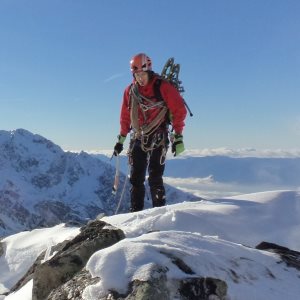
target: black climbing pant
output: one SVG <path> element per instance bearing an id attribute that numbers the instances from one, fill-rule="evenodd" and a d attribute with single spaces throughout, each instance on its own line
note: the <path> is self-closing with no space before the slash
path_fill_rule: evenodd
<path id="1" fill-rule="evenodd" d="M 144 206 L 145 190 L 145 185 L 144 185 L 146 176 L 147 168 L 148 166 L 148 173 L 149 175 L 148 180 L 152 201 L 153 207 L 164 206 L 166 202 L 165 195 L 165 189 L 163 183 L 163 176 L 165 165 L 161 163 L 162 157 L 163 146 L 156 148 L 148 153 L 142 150 L 140 140 L 134 140 L 132 146 L 130 156 L 131 168 L 130 177 L 130 181 L 132 185 L 131 190 L 131 212 L 143 210 Z M 148 162 L 148 157 L 149 159 L 149 165 Z"/>

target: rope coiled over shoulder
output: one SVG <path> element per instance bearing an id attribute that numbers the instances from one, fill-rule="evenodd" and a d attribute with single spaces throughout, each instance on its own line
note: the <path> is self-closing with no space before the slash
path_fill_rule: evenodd
<path id="1" fill-rule="evenodd" d="M 130 96 L 131 108 L 130 113 L 131 121 L 131 125 L 136 134 L 137 137 L 144 136 L 148 136 L 154 133 L 160 126 L 165 120 L 165 117 L 168 111 L 165 101 L 153 101 L 153 100 L 143 96 L 139 93 L 137 85 L 133 84 L 130 90 Z M 139 113 L 139 107 L 146 121 L 146 116 L 145 111 L 160 107 L 160 111 L 154 119 L 150 123 L 146 123 L 140 127 L 138 115 Z"/>

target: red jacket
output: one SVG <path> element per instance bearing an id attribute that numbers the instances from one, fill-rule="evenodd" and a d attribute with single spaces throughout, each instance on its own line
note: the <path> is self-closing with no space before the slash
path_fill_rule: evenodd
<path id="1" fill-rule="evenodd" d="M 184 121 L 187 113 L 183 100 L 180 94 L 176 88 L 171 84 L 163 80 L 162 80 L 160 88 L 161 95 L 165 102 L 172 116 L 172 125 L 176 134 L 181 134 L 185 125 Z M 130 98 L 129 94 L 131 86 L 130 84 L 124 91 L 123 101 L 121 109 L 120 122 L 121 127 L 120 132 L 121 136 L 126 136 L 131 129 L 130 110 Z M 141 95 L 150 98 L 154 101 L 161 101 L 154 98 L 154 82 L 158 79 L 155 75 L 152 80 L 145 86 L 138 86 L 138 90 Z M 144 118 L 143 114 L 139 108 L 138 119 L 139 117 L 139 125 L 149 124 L 152 120 L 156 117 L 160 110 L 158 109 L 151 109 L 146 112 L 146 121 Z"/>

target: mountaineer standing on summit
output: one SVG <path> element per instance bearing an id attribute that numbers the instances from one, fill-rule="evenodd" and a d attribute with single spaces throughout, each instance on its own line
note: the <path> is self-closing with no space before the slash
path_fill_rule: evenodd
<path id="1" fill-rule="evenodd" d="M 172 151 L 175 157 L 183 152 L 184 148 L 182 132 L 185 124 L 184 121 L 187 113 L 183 99 L 177 89 L 171 84 L 152 71 L 152 61 L 146 54 L 141 53 L 134 56 L 130 62 L 130 68 L 133 75 L 133 81 L 125 90 L 121 109 L 120 120 L 120 133 L 118 136 L 118 140 L 114 148 L 114 155 L 117 156 L 122 152 L 124 142 L 128 133 L 132 130 L 128 154 L 131 167 L 130 175 L 131 189 L 131 212 L 143 210 L 144 206 L 145 188 L 144 184 L 146 175 L 147 167 L 149 175 L 148 179 L 152 200 L 153 207 L 165 206 L 166 201 L 165 190 L 163 182 L 163 175 L 165 167 L 165 159 L 169 144 L 169 123 L 175 132 L 170 134 L 170 139 L 172 143 Z"/>

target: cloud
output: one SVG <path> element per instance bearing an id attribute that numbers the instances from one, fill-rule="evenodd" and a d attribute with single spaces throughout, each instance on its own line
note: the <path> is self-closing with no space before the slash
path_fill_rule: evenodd
<path id="1" fill-rule="evenodd" d="M 247 193 L 262 191 L 265 191 L 262 187 L 243 185 L 231 183 L 224 183 L 215 181 L 213 176 L 212 175 L 202 178 L 184 178 L 164 177 L 164 181 L 165 183 L 175 187 L 178 189 L 188 193 L 194 194 L 195 196 L 200 197 L 206 199 L 212 199 L 217 198 L 234 196 Z"/>
<path id="2" fill-rule="evenodd" d="M 262 149 L 260 150 L 252 148 L 231 149 L 229 148 L 215 148 L 213 149 L 206 149 L 186 150 L 181 157 L 186 157 L 190 156 L 194 157 L 217 156 L 225 156 L 238 158 L 247 157 L 270 158 L 291 158 L 300 157 L 300 149 L 287 149 L 289 150 L 281 149 Z"/>
<path id="3" fill-rule="evenodd" d="M 119 74 L 115 74 L 104 80 L 104 83 L 107 83 L 123 76 L 123 74 L 121 73 L 117 73 Z"/>
<path id="4" fill-rule="evenodd" d="M 292 133 L 298 136 L 300 136 L 300 116 L 297 117 L 289 120 L 288 121 L 288 127 Z"/>
<path id="5" fill-rule="evenodd" d="M 189 157 L 196 157 L 217 156 L 225 156 L 235 158 L 255 157 L 260 158 L 300 158 L 300 149 L 262 149 L 258 150 L 254 148 L 250 148 L 232 149 L 224 147 L 225 148 L 217 148 L 195 149 L 185 150 L 183 154 L 174 158 L 173 154 L 169 151 L 167 154 L 168 161 L 170 159 L 185 159 Z M 94 150 L 86 151 L 87 153 L 96 155 L 101 154 L 111 156 L 112 151 L 110 148 L 105 150 Z M 121 156 L 127 156 L 123 152 Z"/>

